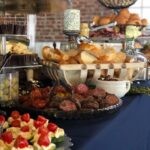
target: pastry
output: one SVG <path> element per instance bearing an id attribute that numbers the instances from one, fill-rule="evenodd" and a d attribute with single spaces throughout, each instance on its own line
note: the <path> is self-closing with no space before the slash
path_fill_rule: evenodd
<path id="1" fill-rule="evenodd" d="M 134 20 L 132 19 L 139 20 L 140 20 L 140 18 L 138 14 L 134 13 L 131 14 L 129 19 Z"/>
<path id="2" fill-rule="evenodd" d="M 148 24 L 148 20 L 146 19 L 142 19 L 141 22 L 143 26 L 147 26 Z"/>
<path id="3" fill-rule="evenodd" d="M 106 17 L 109 18 L 112 23 L 115 19 L 116 17 L 116 15 L 115 14 L 112 14 Z"/>
<path id="4" fill-rule="evenodd" d="M 116 21 L 118 25 L 126 25 L 126 24 L 128 20 L 126 18 L 118 16 L 118 17 L 115 18 L 115 22 Z"/>
<path id="5" fill-rule="evenodd" d="M 101 16 L 94 16 L 93 19 L 93 24 L 97 26 L 99 25 L 100 17 Z"/>
<path id="6" fill-rule="evenodd" d="M 97 60 L 97 58 L 96 57 L 85 51 L 83 51 L 83 53 L 82 51 L 80 55 L 82 56 L 80 56 L 83 63 L 86 64 L 90 64 L 95 63 L 93 62 Z"/>
<path id="7" fill-rule="evenodd" d="M 141 20 L 137 19 L 138 20 L 134 19 L 132 20 L 130 20 L 126 23 L 129 25 L 142 25 Z"/>
<path id="8" fill-rule="evenodd" d="M 52 60 L 58 62 L 62 59 L 62 57 L 59 51 L 56 49 L 50 48 L 52 47 L 45 46 L 44 48 L 43 46 L 42 52 L 43 58 L 46 60 Z"/>
<path id="9" fill-rule="evenodd" d="M 123 9 L 119 12 L 119 16 L 123 17 L 124 18 L 129 19 L 130 15 L 130 13 L 128 9 Z"/>
<path id="10" fill-rule="evenodd" d="M 83 51 L 86 51 L 91 54 L 98 58 L 103 55 L 104 55 L 104 52 L 101 46 L 96 44 L 94 44 L 82 43 L 81 45 L 80 43 L 79 49 Z"/>
<path id="11" fill-rule="evenodd" d="M 100 19 L 99 24 L 99 25 L 103 26 L 101 25 L 106 25 L 110 23 L 111 23 L 111 22 L 110 18 L 104 17 Z"/>

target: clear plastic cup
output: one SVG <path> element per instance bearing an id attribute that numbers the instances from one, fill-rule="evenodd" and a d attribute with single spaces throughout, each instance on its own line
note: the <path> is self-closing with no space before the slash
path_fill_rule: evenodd
<path id="1" fill-rule="evenodd" d="M 14 72 L 12 73 L 6 73 L 0 74 L 0 103 L 3 104 L 11 104 L 16 100 L 18 100 L 19 94 L 19 76 L 18 72 Z"/>

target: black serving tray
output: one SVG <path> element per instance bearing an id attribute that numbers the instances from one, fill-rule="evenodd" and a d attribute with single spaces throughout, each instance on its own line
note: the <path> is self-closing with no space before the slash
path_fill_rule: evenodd
<path id="1" fill-rule="evenodd" d="M 118 104 L 104 108 L 95 110 L 93 109 L 86 109 L 75 111 L 66 112 L 59 110 L 51 108 L 41 109 L 32 108 L 24 106 L 18 103 L 16 103 L 16 109 L 23 113 L 26 112 L 31 112 L 29 113 L 36 115 L 34 116 L 41 115 L 42 115 L 48 118 L 57 119 L 87 119 L 98 117 L 104 117 L 110 114 L 117 112 L 120 108 L 122 106 L 123 102 L 120 98 Z"/>

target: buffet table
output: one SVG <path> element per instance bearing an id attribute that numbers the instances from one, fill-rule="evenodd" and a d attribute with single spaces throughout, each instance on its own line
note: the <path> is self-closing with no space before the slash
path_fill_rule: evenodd
<path id="1" fill-rule="evenodd" d="M 105 118 L 99 118 L 88 120 L 63 120 L 55 120 L 59 125 L 63 127 L 69 136 L 71 137 L 74 144 L 73 150 L 92 150 L 92 149 L 96 150 L 100 149 L 105 150 L 149 150 L 150 148 L 150 118 L 148 114 L 150 114 L 150 97 L 146 95 L 142 94 L 138 94 L 140 95 L 133 95 L 127 96 L 123 98 L 124 102 L 123 106 L 121 107 L 120 111 Z M 146 84 L 150 85 L 150 82 L 146 82 Z"/>

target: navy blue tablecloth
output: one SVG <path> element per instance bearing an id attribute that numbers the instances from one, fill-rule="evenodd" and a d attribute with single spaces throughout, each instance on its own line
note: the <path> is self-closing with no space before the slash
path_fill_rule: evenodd
<path id="1" fill-rule="evenodd" d="M 150 150 L 150 97 L 146 95 L 137 95 L 127 96 L 123 99 L 124 103 L 119 112 L 115 113 L 110 116 L 106 116 L 106 118 L 98 118 L 86 120 L 57 120 L 56 122 L 66 130 L 67 134 L 71 137 L 74 144 L 73 150 Z"/>

